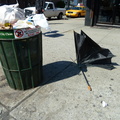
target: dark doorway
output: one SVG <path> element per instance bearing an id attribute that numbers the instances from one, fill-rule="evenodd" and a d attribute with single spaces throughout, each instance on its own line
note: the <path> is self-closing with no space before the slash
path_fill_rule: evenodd
<path id="1" fill-rule="evenodd" d="M 99 3 L 99 8 L 97 23 L 101 23 L 115 25 L 120 25 L 120 0 L 99 0 L 100 2 L 99 1 L 100 5 Z"/>

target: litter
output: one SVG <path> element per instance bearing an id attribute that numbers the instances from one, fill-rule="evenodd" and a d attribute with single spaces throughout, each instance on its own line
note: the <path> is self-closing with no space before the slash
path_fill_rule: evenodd
<path id="1" fill-rule="evenodd" d="M 87 79 L 87 77 L 86 77 L 84 72 L 87 71 L 87 66 L 96 66 L 104 68 L 110 70 L 114 69 L 114 67 L 112 63 L 111 62 L 112 57 L 114 57 L 114 56 L 109 49 L 103 48 L 101 47 L 96 43 L 86 34 L 82 31 L 81 30 L 81 34 L 79 34 L 74 31 L 74 39 L 75 43 L 76 55 L 78 67 L 80 68 L 82 72 L 88 86 L 88 88 L 91 92 L 92 90 L 92 89 Z"/>
<path id="2" fill-rule="evenodd" d="M 23 10 L 17 7 L 10 5 L 2 5 L 4 6 L 0 6 L 0 27 L 4 29 L 6 29 L 7 27 L 7 29 L 12 27 L 14 23 L 18 21 L 19 20 L 24 20 L 25 19 L 25 15 Z"/>
<path id="3" fill-rule="evenodd" d="M 105 107 L 109 105 L 104 101 L 100 102 L 102 103 L 102 107 Z"/>
<path id="4" fill-rule="evenodd" d="M 110 51 L 109 49 L 103 48 L 101 47 L 96 43 L 86 34 L 82 31 L 81 30 L 81 34 L 79 34 L 75 32 L 74 31 L 75 44 L 76 52 L 77 62 L 79 66 L 79 67 L 92 65 L 93 66 L 97 66 L 107 69 L 111 70 L 115 68 L 114 67 L 112 63 L 111 62 L 112 57 L 114 57 L 114 56 Z"/>
<path id="5" fill-rule="evenodd" d="M 19 20 L 13 25 L 13 29 L 17 29 L 26 28 L 30 28 L 28 27 L 32 28 L 35 28 L 34 24 L 32 24 L 34 23 L 27 20 Z"/>
<path id="6" fill-rule="evenodd" d="M 20 8 L 18 8 L 18 2 L 17 4 L 13 5 L 15 4 L 11 5 L 6 5 L 0 6 L 0 29 L 14 29 L 29 28 L 36 28 L 36 26 L 38 26 L 47 30 L 51 31 L 48 23 L 45 16 L 43 15 L 45 14 L 36 14 L 32 16 L 30 16 L 26 18 L 25 19 L 25 15 L 24 11 Z"/>

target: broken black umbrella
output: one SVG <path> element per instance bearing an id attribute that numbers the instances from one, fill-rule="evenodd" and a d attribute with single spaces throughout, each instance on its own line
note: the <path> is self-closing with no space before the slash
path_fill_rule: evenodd
<path id="1" fill-rule="evenodd" d="M 91 65 L 94 66 L 92 65 L 98 66 L 103 68 L 108 69 L 110 70 L 114 68 L 114 67 L 111 63 L 112 56 L 113 57 L 115 56 L 109 51 L 111 50 L 107 49 L 101 47 L 96 43 L 86 34 L 82 31 L 81 30 L 81 34 L 79 34 L 74 31 L 74 35 L 75 45 L 76 51 L 77 63 L 78 65 L 81 69 L 84 77 L 88 86 L 88 88 L 91 92 L 92 89 L 85 75 L 83 70 L 83 66 L 87 66 Z"/>

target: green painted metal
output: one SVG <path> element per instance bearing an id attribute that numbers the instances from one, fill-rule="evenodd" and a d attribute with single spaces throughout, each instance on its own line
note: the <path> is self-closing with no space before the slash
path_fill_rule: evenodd
<path id="1" fill-rule="evenodd" d="M 10 29 L 11 30 L 0 30 L 0 39 L 14 39 L 15 38 L 14 35 L 14 31 Z"/>
<path id="2" fill-rule="evenodd" d="M 42 84 L 42 32 L 34 36 L 22 39 L 16 39 L 16 41 L 13 35 L 7 37 L 9 38 L 6 38 L 0 35 L 0 58 L 2 66 L 3 69 L 9 85 L 11 88 L 20 90 L 24 90 L 36 87 Z M 3 31 L 2 29 L 2 32 L 0 30 L 0 34 L 1 32 L 6 33 L 7 36 L 7 31 L 8 31 L 8 33 L 13 33 L 13 31 L 12 31 L 7 30 Z"/>

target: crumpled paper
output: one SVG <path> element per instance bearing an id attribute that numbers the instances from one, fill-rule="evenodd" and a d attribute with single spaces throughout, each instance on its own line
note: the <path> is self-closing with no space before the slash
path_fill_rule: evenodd
<path id="1" fill-rule="evenodd" d="M 102 103 L 102 107 L 105 107 L 109 105 L 104 101 L 100 102 Z"/>

